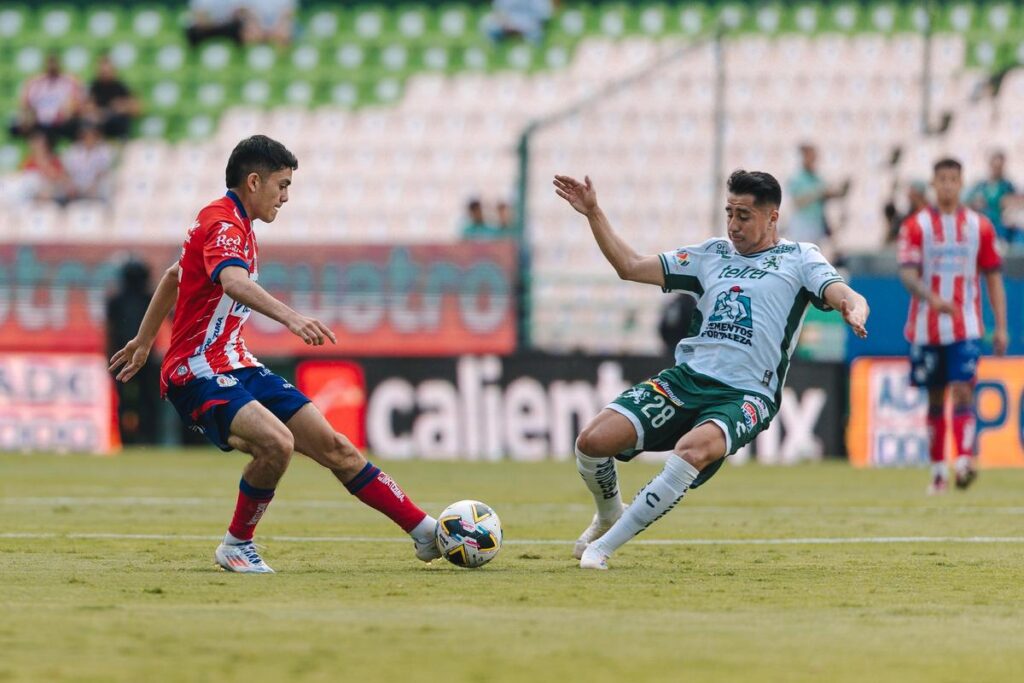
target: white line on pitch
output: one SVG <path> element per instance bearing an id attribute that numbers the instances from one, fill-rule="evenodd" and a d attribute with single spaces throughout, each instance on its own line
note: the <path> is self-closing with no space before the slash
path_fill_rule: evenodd
<path id="1" fill-rule="evenodd" d="M 953 506 L 931 505 L 895 506 L 821 505 L 798 506 L 742 505 L 702 505 L 694 502 L 686 508 L 691 510 L 717 513 L 742 510 L 748 510 L 768 514 L 785 514 L 813 512 L 819 514 L 831 512 L 843 513 L 854 511 L 866 514 L 933 514 L 939 511 L 948 512 L 1020 515 L 1024 514 L 1024 506 Z M 229 497 L 161 497 L 131 496 L 109 497 L 44 496 L 40 497 L 0 497 L 0 505 L 33 506 L 74 506 L 78 505 L 99 506 L 166 506 L 170 505 L 193 506 L 222 506 L 230 502 Z M 335 509 L 353 509 L 366 507 L 361 503 L 342 498 L 337 500 L 275 500 L 274 509 L 288 508 Z M 525 507 L 536 509 L 556 508 L 570 511 L 594 509 L 591 504 L 574 503 L 504 502 L 495 505 L 496 508 Z M 444 507 L 444 503 L 426 501 L 419 504 L 425 508 Z"/>
<path id="2" fill-rule="evenodd" d="M 1024 536 L 997 537 L 981 536 L 964 537 L 946 536 L 891 536 L 887 537 L 821 537 L 787 538 L 713 539 L 640 539 L 632 541 L 631 545 L 678 545 L 683 546 L 726 545 L 828 545 L 853 544 L 977 543 L 1014 544 L 1024 543 Z M 52 539 L 56 538 L 90 540 L 149 540 L 172 541 L 216 541 L 221 537 L 206 535 L 184 534 L 144 534 L 89 532 L 75 532 L 63 534 L 51 532 L 2 532 L 0 539 Z M 409 539 L 404 537 L 326 536 L 264 536 L 260 540 L 267 542 L 306 543 L 408 543 Z M 571 545 L 574 540 L 540 539 L 506 539 L 505 544 L 524 545 Z"/>

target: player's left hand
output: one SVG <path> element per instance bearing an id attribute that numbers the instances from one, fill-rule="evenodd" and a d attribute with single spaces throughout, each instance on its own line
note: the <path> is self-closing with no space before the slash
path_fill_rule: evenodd
<path id="1" fill-rule="evenodd" d="M 992 343 L 994 355 L 999 356 L 1004 356 L 1007 351 L 1009 339 L 1008 332 L 1004 329 L 996 329 L 993 333 Z"/>
<path id="2" fill-rule="evenodd" d="M 857 302 L 856 304 L 851 304 L 848 299 L 843 299 L 840 305 L 840 309 L 844 320 L 853 330 L 858 337 L 863 339 L 867 337 L 867 331 L 865 325 L 869 313 L 866 303 Z"/>
<path id="3" fill-rule="evenodd" d="M 115 378 L 118 381 L 126 383 L 144 366 L 150 353 L 151 345 L 144 344 L 137 338 L 133 338 L 125 346 L 111 357 L 109 364 L 108 371 L 113 372 L 123 365 Z"/>

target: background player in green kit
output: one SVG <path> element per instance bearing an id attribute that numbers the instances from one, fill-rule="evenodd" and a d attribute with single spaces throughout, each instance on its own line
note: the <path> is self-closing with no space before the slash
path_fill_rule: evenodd
<path id="1" fill-rule="evenodd" d="M 599 206 L 596 191 L 588 176 L 583 183 L 566 176 L 554 176 L 555 192 L 587 218 L 600 249 L 622 279 L 651 284 L 693 296 L 698 301 L 690 336 L 680 341 L 675 352 L 676 365 L 624 392 L 584 427 L 576 442 L 577 468 L 598 506 L 594 519 L 575 544 L 574 554 L 583 569 L 607 569 L 607 559 L 613 552 L 674 507 L 686 491 L 708 480 L 729 456 L 765 429 L 777 412 L 785 377 L 808 304 L 839 310 L 856 335 L 865 337 L 869 308 L 865 298 L 850 288 L 814 245 L 779 239 L 778 226 L 781 186 L 769 173 L 739 171 L 729 176 L 726 208 L 728 239 L 717 238 L 657 255 L 641 256 L 616 234 Z M 630 505 L 623 507 L 618 487 L 615 459 L 627 461 L 644 450 L 673 451 L 662 472 L 640 490 Z"/>

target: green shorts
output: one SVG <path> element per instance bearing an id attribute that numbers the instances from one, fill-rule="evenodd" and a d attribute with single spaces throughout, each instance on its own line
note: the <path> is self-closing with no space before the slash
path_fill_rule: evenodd
<path id="1" fill-rule="evenodd" d="M 634 426 L 637 436 L 635 447 L 620 454 L 617 459 L 627 462 L 643 451 L 671 451 L 681 437 L 699 425 L 708 422 L 718 425 L 725 435 L 727 456 L 749 443 L 768 426 L 777 412 L 777 407 L 765 396 L 730 387 L 714 379 L 694 372 L 684 364 L 667 369 L 650 379 L 635 385 L 620 395 L 606 407 L 625 416 Z M 701 472 L 695 486 L 707 480 L 724 463 L 724 458 Z"/>

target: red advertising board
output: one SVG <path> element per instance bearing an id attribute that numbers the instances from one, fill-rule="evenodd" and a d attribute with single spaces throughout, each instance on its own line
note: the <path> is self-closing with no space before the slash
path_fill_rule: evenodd
<path id="1" fill-rule="evenodd" d="M 0 353 L 0 451 L 32 451 L 108 453 L 117 448 L 117 435 L 113 427 L 113 387 L 103 356 L 95 354 L 22 353 Z"/>
<path id="2" fill-rule="evenodd" d="M 338 346 L 308 347 L 275 322 L 255 313 L 246 326 L 245 337 L 252 352 L 264 356 L 349 355 L 377 355 L 427 356 L 466 353 L 510 353 L 516 338 L 515 288 L 517 276 L 517 250 L 510 241 L 432 245 L 344 245 L 266 246 L 261 252 L 259 283 L 301 313 L 319 318 L 338 335 Z M 105 297 L 115 288 L 119 264 L 130 254 L 151 264 L 154 280 L 177 258 L 180 247 L 145 245 L 0 245 L 0 351 L 34 350 L 104 352 Z"/>

